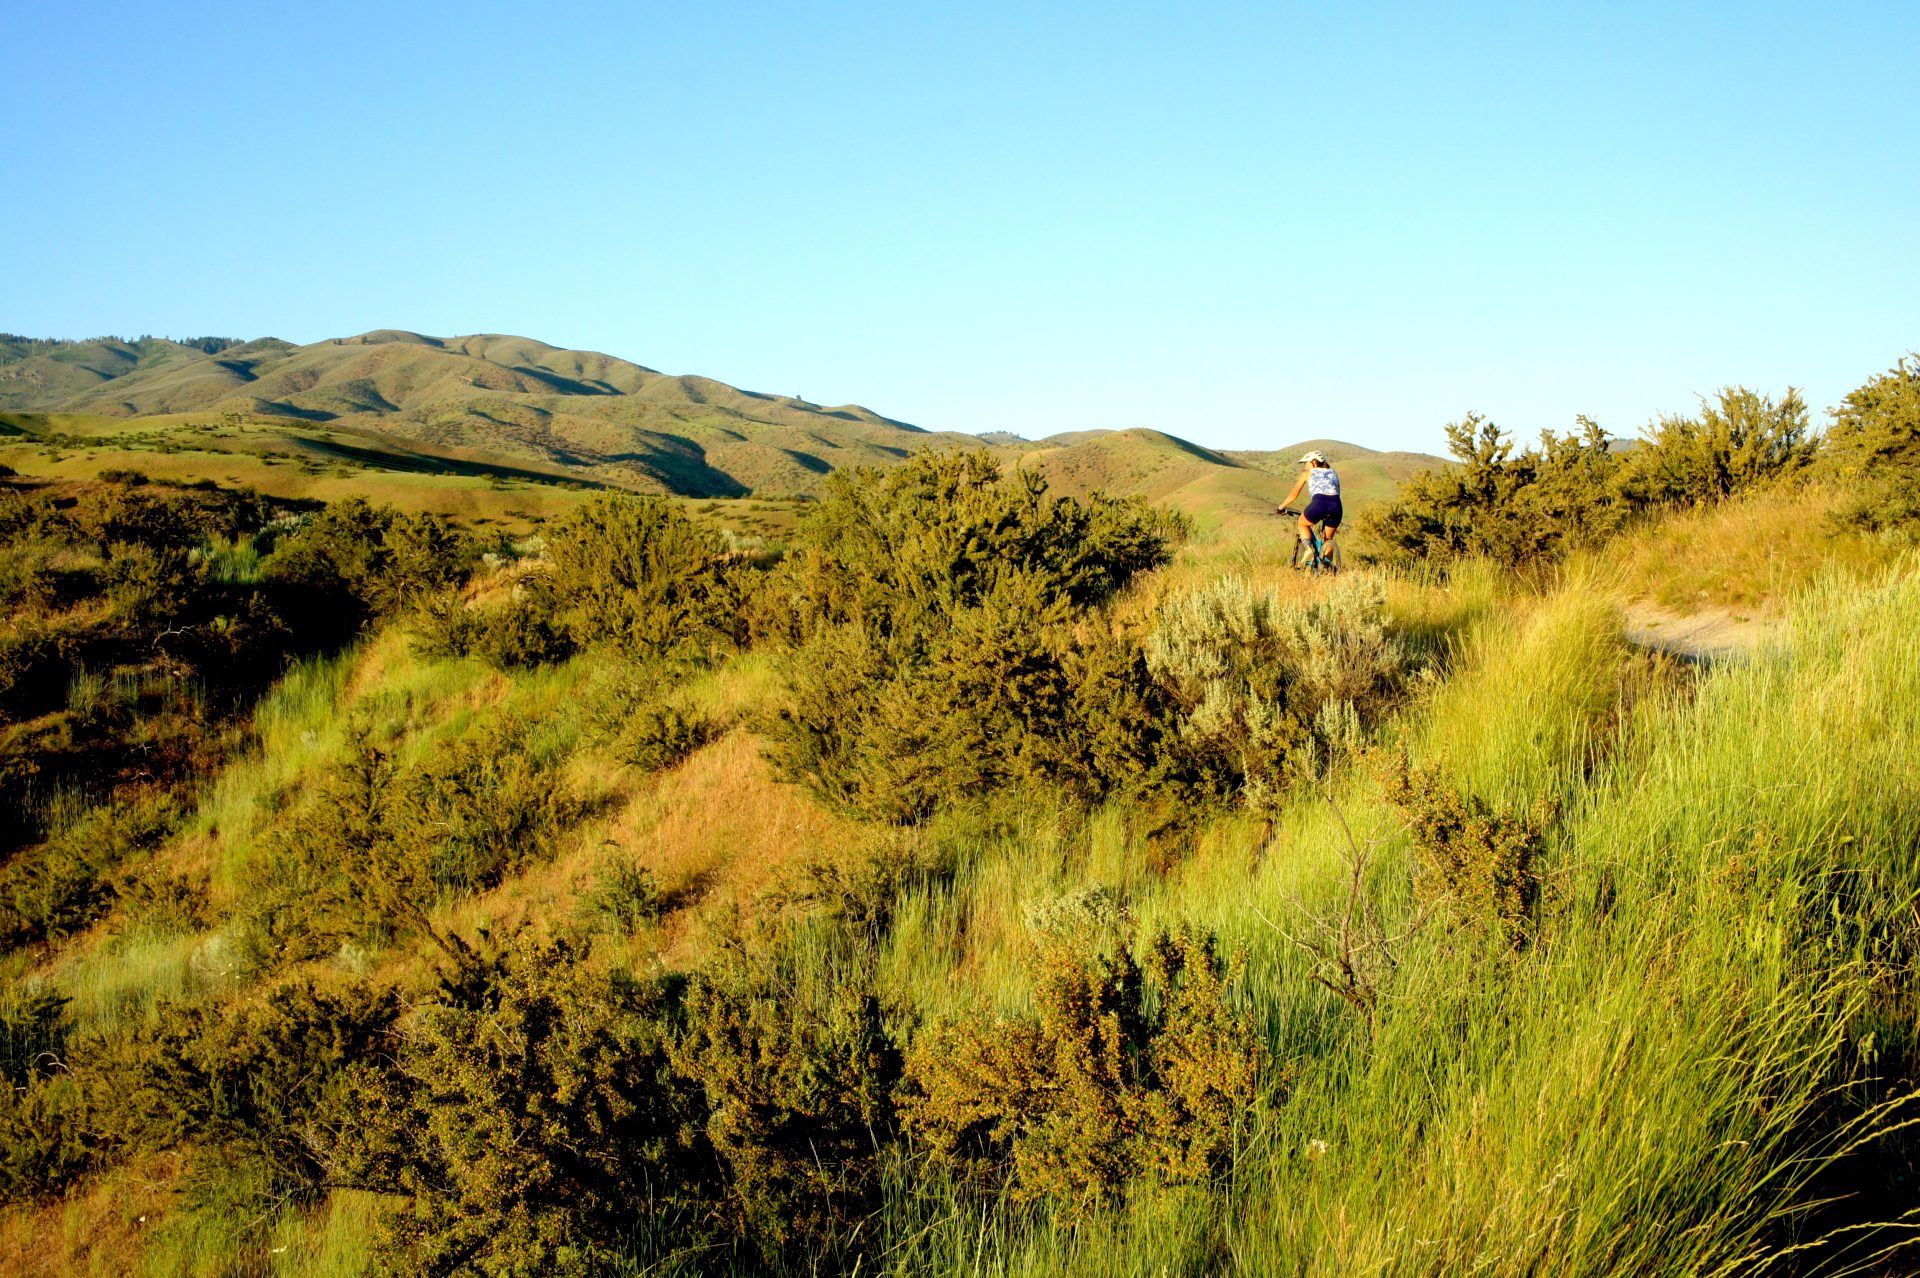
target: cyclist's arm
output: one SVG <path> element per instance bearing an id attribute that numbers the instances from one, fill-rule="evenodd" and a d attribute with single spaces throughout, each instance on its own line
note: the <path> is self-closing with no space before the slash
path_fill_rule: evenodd
<path id="1" fill-rule="evenodd" d="M 1285 499 L 1280 503 L 1281 507 L 1292 506 L 1299 496 L 1306 485 L 1306 478 L 1303 474 L 1297 481 Z"/>

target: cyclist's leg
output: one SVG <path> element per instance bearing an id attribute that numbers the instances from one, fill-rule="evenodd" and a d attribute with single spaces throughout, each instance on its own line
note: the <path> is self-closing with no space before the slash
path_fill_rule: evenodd
<path id="1" fill-rule="evenodd" d="M 1300 521 L 1296 564 L 1315 570 L 1321 565 L 1323 551 L 1318 525 L 1303 516 Z"/>
<path id="2" fill-rule="evenodd" d="M 1316 503 L 1321 505 L 1320 518 L 1318 526 L 1321 540 L 1321 558 L 1331 566 L 1335 563 L 1334 550 L 1338 529 L 1342 521 L 1343 512 L 1339 499 L 1335 497 L 1327 499 L 1316 499 Z"/>

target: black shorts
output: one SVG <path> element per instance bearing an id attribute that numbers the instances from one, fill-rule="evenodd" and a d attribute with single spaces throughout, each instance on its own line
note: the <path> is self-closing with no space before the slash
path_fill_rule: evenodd
<path id="1" fill-rule="evenodd" d="M 1310 523 L 1323 523 L 1330 528 L 1338 528 L 1342 520 L 1342 505 L 1339 496 L 1317 495 L 1311 498 L 1304 511 L 1304 517 Z"/>

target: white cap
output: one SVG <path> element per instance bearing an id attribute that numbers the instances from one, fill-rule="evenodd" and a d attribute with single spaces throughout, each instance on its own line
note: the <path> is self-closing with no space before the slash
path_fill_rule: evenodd
<path id="1" fill-rule="evenodd" d="M 1328 461 L 1322 452 L 1315 450 L 1307 453 L 1298 459 L 1301 464 L 1317 462 L 1324 463 Z"/>

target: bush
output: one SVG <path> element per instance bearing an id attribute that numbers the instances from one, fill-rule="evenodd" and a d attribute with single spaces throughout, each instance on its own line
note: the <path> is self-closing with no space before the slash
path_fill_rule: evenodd
<path id="1" fill-rule="evenodd" d="M 692 704 L 679 678 L 685 671 L 679 663 L 661 660 L 643 664 L 620 661 L 605 662 L 596 672 L 585 698 L 584 716 L 588 730 L 616 760 L 645 772 L 657 772 L 674 766 L 722 734 L 728 725 L 721 719 Z"/>
<path id="2" fill-rule="evenodd" d="M 879 1205 L 879 1148 L 893 1130 L 893 1088 L 900 1077 L 900 1059 L 886 1031 L 869 970 L 870 955 L 810 945 L 805 934 L 781 933 L 763 947 L 735 944 L 695 973 L 686 990 L 684 1031 L 672 1047 L 675 1068 L 702 1087 L 707 1109 L 706 1138 L 726 1169 L 731 1200 L 768 1257 L 828 1253 Z"/>
<path id="3" fill-rule="evenodd" d="M 1006 577 L 977 605 L 955 609 L 938 629 L 914 630 L 888 641 L 863 621 L 827 628 L 795 656 L 789 675 L 791 698 L 769 729 L 769 751 L 784 773 L 841 809 L 892 821 L 918 822 L 945 805 L 971 803 L 989 791 L 1015 786 L 1051 786 L 1083 800 L 1099 797 L 1137 779 L 1101 769 L 1139 763 L 1129 752 L 1141 735 L 1152 737 L 1157 710 L 1149 690 L 1126 680 L 1133 671 L 1071 632 L 1065 607 L 1047 600 L 1035 578 Z M 1141 716 L 1123 727 L 1110 722 L 1120 712 Z M 1095 688 L 1077 684 L 1075 676 L 1104 679 Z"/>
<path id="4" fill-rule="evenodd" d="M 207 927 L 211 921 L 208 883 L 171 872 L 149 870 L 120 877 L 112 884 L 122 931 L 155 934 L 179 934 Z"/>
<path id="5" fill-rule="evenodd" d="M 1870 529 L 1909 528 L 1920 524 L 1920 357 L 1908 357 L 1884 374 L 1878 375 L 1846 396 L 1822 442 L 1815 473 L 1835 481 L 1848 494 L 1828 518 L 1842 526 L 1859 525 Z"/>
<path id="6" fill-rule="evenodd" d="M 458 974 L 409 1024 L 397 1066 L 368 1106 L 378 1116 L 363 1147 L 356 1184 L 408 1196 L 407 1208 L 388 1215 L 380 1246 L 383 1273 L 584 1274 L 602 1272 L 641 1235 L 684 1231 L 713 1199 L 716 1169 L 702 1139 L 699 1091 L 673 1073 L 666 1054 L 674 990 L 665 982 L 635 983 L 591 975 L 564 943 L 541 945 L 517 938 Z"/>
<path id="7" fill-rule="evenodd" d="M 837 927 L 875 947 L 884 939 L 901 894 L 911 887 L 947 880 L 953 871 L 953 856 L 939 848 L 928 849 L 912 832 L 886 831 L 848 846 L 828 848 L 799 862 L 770 890 L 769 901 L 774 905 L 819 911 Z"/>
<path id="8" fill-rule="evenodd" d="M 895 821 L 920 821 L 945 804 L 972 802 L 988 789 L 1030 784 L 1059 787 L 1084 800 L 1136 783 L 1141 751 L 1158 739 L 1158 709 L 1138 665 L 1088 613 L 1136 572 L 1165 562 L 1183 524 L 1136 501 L 1049 499 L 1037 475 L 1003 476 L 988 454 L 925 454 L 892 471 L 836 475 L 762 595 L 761 617 L 796 647 L 788 664 L 790 697 L 768 729 L 769 752 L 781 772 L 842 809 Z"/>
<path id="9" fill-rule="evenodd" d="M 85 1170 L 92 1156 L 82 1130 L 79 1088 L 70 1078 L 58 1077 L 33 1081 L 24 1087 L 0 1087 L 0 1203 L 52 1194 Z"/>
<path id="10" fill-rule="evenodd" d="M 1388 767 L 1385 778 L 1387 797 L 1408 823 L 1423 871 L 1425 893 L 1444 902 L 1459 924 L 1487 930 L 1496 940 L 1515 950 L 1525 948 L 1536 932 L 1544 878 L 1542 867 L 1547 835 L 1558 814 L 1557 803 L 1542 799 L 1529 814 L 1495 809 L 1479 798 L 1450 787 L 1438 772 L 1414 768 L 1403 759 Z"/>
<path id="11" fill-rule="evenodd" d="M 1030 471 L 1006 477 L 989 453 L 924 453 L 889 471 L 853 470 L 829 475 L 821 498 L 808 513 L 769 589 L 768 625 L 798 642 L 825 625 L 862 624 L 886 637 L 928 623 L 930 618 L 982 603 L 1008 578 L 1028 578 L 1047 599 L 1080 609 L 1109 597 L 1136 573 L 1163 564 L 1188 527 L 1179 515 L 1154 510 L 1139 498 L 1047 498 L 1045 480 Z"/>
<path id="12" fill-rule="evenodd" d="M 63 1052 L 67 1027 L 65 1011 L 69 999 L 38 983 L 10 983 L 0 990 L 0 1081 L 10 1088 L 26 1088 L 34 1079 L 52 1075 Z"/>
<path id="13" fill-rule="evenodd" d="M 263 1000 L 226 1006 L 167 1005 L 156 1019 L 111 1040 L 89 1040 L 75 1070 L 86 1091 L 88 1126 L 106 1142 L 99 1153 L 162 1150 L 192 1141 L 228 1167 L 241 1162 L 257 1167 L 281 1190 L 307 1199 L 341 1181 L 354 1165 L 354 1135 L 369 1118 L 359 1094 L 398 1046 L 393 1028 L 401 1006 L 393 989 L 364 984 L 332 992 L 303 981 L 271 989 Z"/>
<path id="14" fill-rule="evenodd" d="M 719 536 L 694 524 L 668 499 L 600 493 L 571 511 L 546 533 L 553 606 L 574 640 L 583 646 L 608 646 L 635 656 L 651 657 L 683 652 L 709 654 L 738 646 L 747 638 L 741 610 L 745 587 L 739 577 L 747 570 L 733 562 Z"/>
<path id="15" fill-rule="evenodd" d="M 657 881 L 649 870 L 623 857 L 613 855 L 604 862 L 591 885 L 576 901 L 574 915 L 577 923 L 590 931 L 603 931 L 622 936 L 631 935 L 661 914 L 663 906 Z"/>
<path id="16" fill-rule="evenodd" d="M 614 755 L 621 762 L 645 772 L 662 771 L 677 764 L 718 736 L 719 724 L 696 711 L 688 712 L 670 704 L 651 703 L 641 707 L 615 742 Z"/>
<path id="17" fill-rule="evenodd" d="M 1422 472 L 1405 483 L 1393 501 L 1369 513 L 1360 523 L 1361 535 L 1378 556 L 1394 563 L 1482 556 L 1513 565 L 1555 560 L 1576 547 L 1598 544 L 1632 520 L 1662 506 L 1696 506 L 1791 477 L 1806 467 L 1813 454 L 1805 404 L 1792 388 L 1778 402 L 1738 387 L 1721 390 L 1694 418 L 1664 417 L 1650 427 L 1641 446 L 1621 454 L 1598 425 L 1583 417 L 1576 432 L 1562 436 L 1543 431 L 1539 448 L 1515 452 L 1511 439 L 1495 425 L 1473 412 L 1445 428 L 1455 465 Z"/>
<path id="18" fill-rule="evenodd" d="M 505 604 L 476 609 L 467 607 L 458 594 L 450 592 L 433 597 L 422 604 L 415 623 L 419 650 L 425 655 L 440 657 L 476 656 L 498 671 L 528 669 L 565 661 L 577 648 L 569 632 L 555 619 L 552 603 L 543 583 L 535 581 L 516 588 L 512 599 Z"/>
<path id="19" fill-rule="evenodd" d="M 67 682 L 65 677 L 73 664 L 68 637 L 53 632 L 30 617 L 0 636 L 0 714 L 18 718 L 28 718 L 55 708 Z"/>
<path id="20" fill-rule="evenodd" d="M 392 616 L 426 598 L 464 582 L 478 558 L 477 546 L 437 515 L 404 515 L 356 497 L 329 505 L 279 541 L 261 567 L 264 575 L 283 590 L 297 594 L 302 623 L 342 639 L 368 618 Z"/>
<path id="21" fill-rule="evenodd" d="M 1373 725 L 1395 701 L 1408 664 L 1404 648 L 1387 628 L 1384 583 L 1377 578 L 1349 574 L 1320 597 L 1290 605 L 1238 578 L 1223 577 L 1162 603 L 1145 643 L 1146 667 L 1177 708 L 1177 747 L 1205 796 L 1260 807 L 1272 804 L 1288 777 L 1308 774 L 1339 750 L 1353 748 L 1363 727 Z"/>
<path id="22" fill-rule="evenodd" d="M 148 799 L 129 804 L 111 804 L 91 810 L 79 822 L 38 846 L 19 852 L 0 869 L 0 947 L 9 948 L 70 933 L 102 916 L 114 900 L 109 877 L 114 869 L 157 846 L 169 831 L 177 813 L 168 799 Z"/>
<path id="23" fill-rule="evenodd" d="M 1039 965 L 1035 1016 L 1006 1023 L 971 1022 L 929 1029 L 916 1038 L 907 1060 L 908 1087 L 902 1103 L 905 1128 L 942 1164 L 973 1180 L 1004 1187 L 1017 1199 L 1052 1197 L 1078 1209 L 1114 1195 L 1139 1176 L 1171 1184 L 1202 1181 L 1223 1171 L 1231 1158 L 1239 1122 L 1256 1098 L 1265 1054 L 1249 1016 L 1228 1001 L 1239 966 L 1222 961 L 1212 938 L 1196 932 L 1157 933 L 1137 960 L 1129 947 L 1130 926 L 1096 895 L 1037 918 Z"/>
<path id="24" fill-rule="evenodd" d="M 1544 431 L 1540 448 L 1514 452 L 1511 437 L 1477 413 L 1445 427 L 1455 465 L 1421 472 L 1407 481 L 1392 501 L 1368 513 L 1360 522 L 1360 532 L 1377 554 L 1391 562 L 1484 556 L 1508 563 L 1525 563 L 1552 557 L 1610 533 L 1625 515 L 1615 488 L 1620 464 L 1605 433 L 1584 418 L 1579 433 L 1560 436 Z"/>
<path id="25" fill-rule="evenodd" d="M 1699 417 L 1662 417 L 1647 430 L 1645 445 L 1624 456 L 1622 487 L 1640 505 L 1695 505 L 1722 499 L 1795 474 L 1807 466 L 1814 456 L 1816 441 L 1810 435 L 1807 408 L 1797 390 L 1789 388 L 1779 402 L 1740 387 L 1722 389 L 1711 402 L 1703 400 Z"/>
<path id="26" fill-rule="evenodd" d="M 244 937 L 255 961 L 268 965 L 327 954 L 346 940 L 378 942 L 423 930 L 427 910 L 444 895 L 487 889 L 525 865 L 550 854 L 556 839 L 582 815 L 582 804 L 555 776 L 557 762 L 532 755 L 525 724 L 494 719 L 439 744 L 417 763 L 406 768 L 363 727 L 354 730 L 340 759 L 328 770 L 313 795 L 268 833 L 248 871 Z"/>

